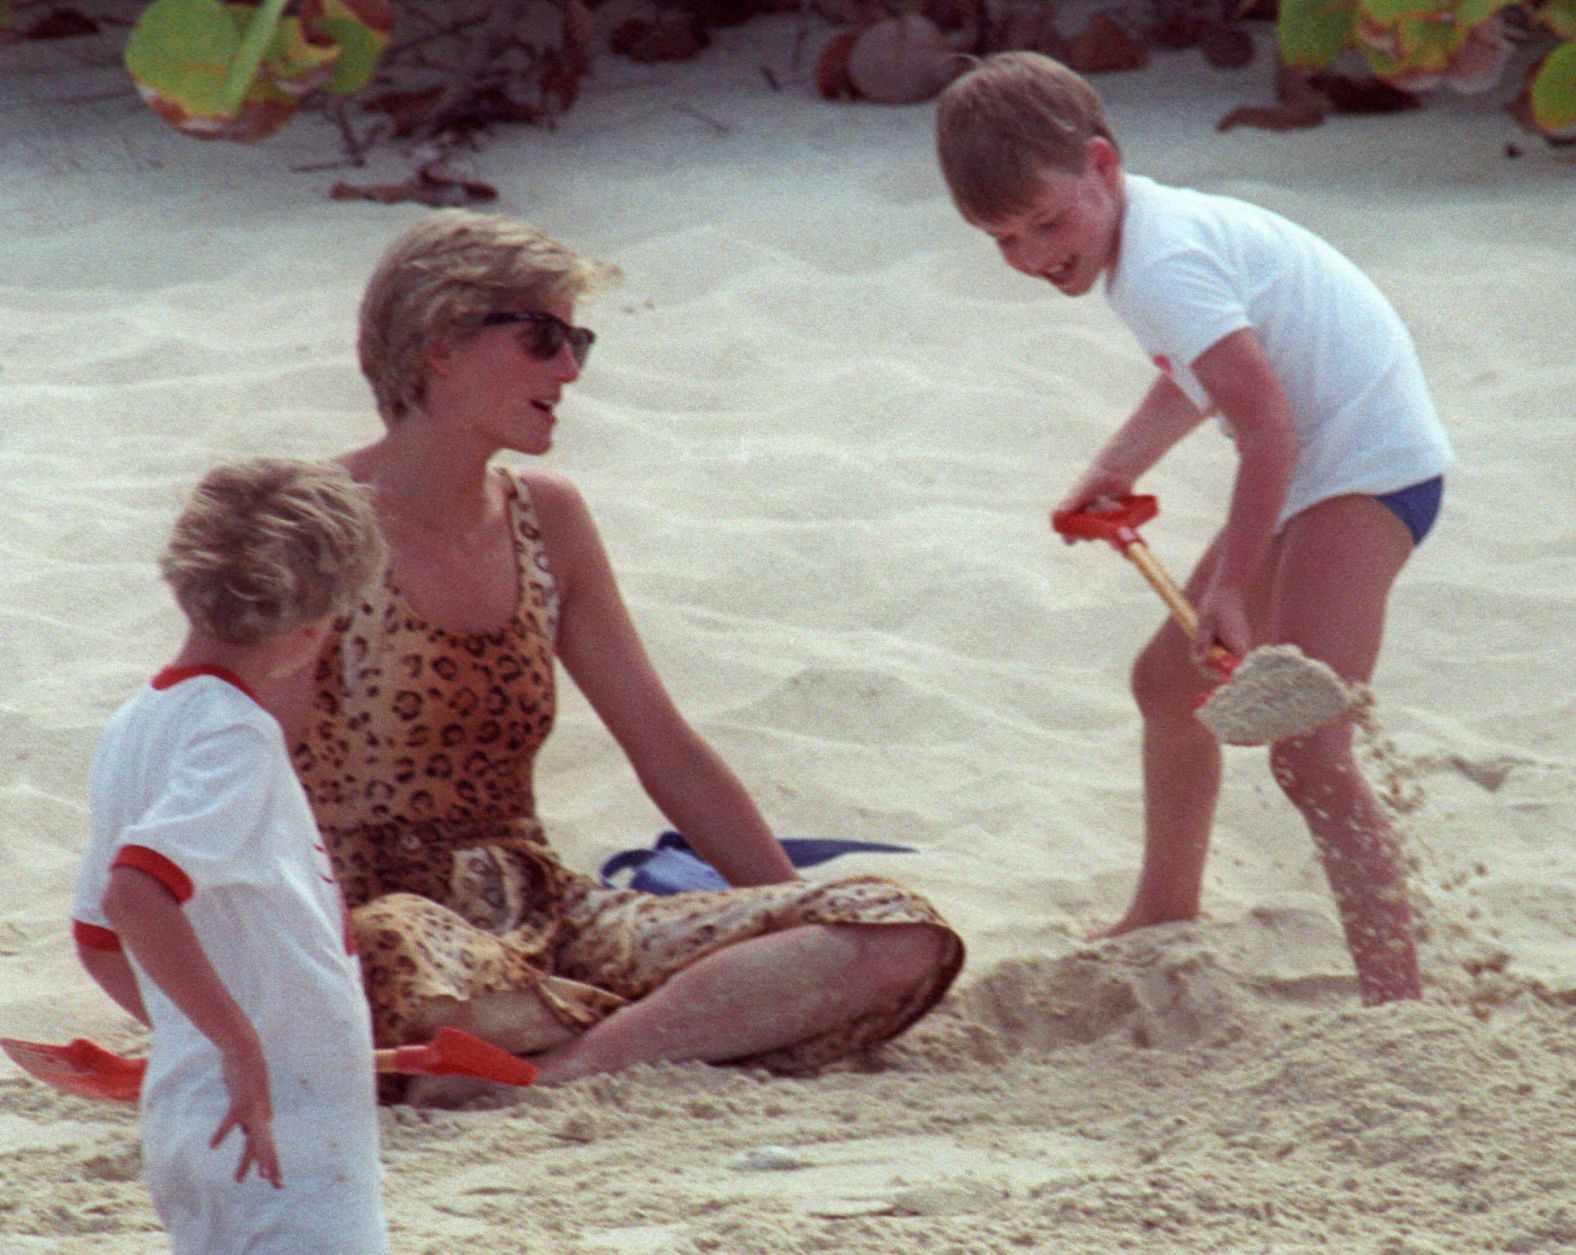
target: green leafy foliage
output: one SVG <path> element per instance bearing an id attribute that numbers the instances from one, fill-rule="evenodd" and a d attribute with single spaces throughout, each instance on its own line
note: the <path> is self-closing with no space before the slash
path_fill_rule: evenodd
<path id="1" fill-rule="evenodd" d="M 251 141 L 273 134 L 291 118 L 304 98 L 319 88 L 354 93 L 368 82 L 393 25 L 393 10 L 382 0 L 314 0 L 297 16 L 285 17 L 286 0 L 266 0 L 258 6 L 207 0 L 157 0 L 142 12 L 128 39 L 124 61 L 142 96 L 161 117 L 183 131 L 199 137 Z"/>
<path id="2" fill-rule="evenodd" d="M 1390 85 L 1416 91 L 1443 83 L 1465 91 L 1485 90 L 1499 81 L 1512 49 L 1502 27 L 1504 11 L 1518 8 L 1560 42 L 1528 73 L 1526 108 L 1517 112 L 1530 126 L 1554 137 L 1576 125 L 1576 0 L 1281 0 L 1276 33 L 1284 61 L 1294 69 L 1320 70 L 1349 48 L 1359 53 L 1376 76 Z"/>
<path id="3" fill-rule="evenodd" d="M 1536 15 L 1540 23 L 1562 40 L 1576 39 L 1576 0 L 1550 0 L 1538 10 Z"/>
<path id="4" fill-rule="evenodd" d="M 1529 90 L 1532 114 L 1537 125 L 1550 134 L 1562 133 L 1576 126 L 1576 39 L 1568 39 L 1552 51 L 1534 71 Z"/>
<path id="5" fill-rule="evenodd" d="M 1300 69 L 1317 69 L 1326 66 L 1351 42 L 1357 11 L 1356 0 L 1281 0 L 1277 26 L 1277 34 L 1282 54 L 1288 65 Z"/>
<path id="6" fill-rule="evenodd" d="M 341 95 L 351 95 L 363 89 L 371 80 L 380 56 L 387 45 L 394 26 L 394 9 L 384 0 L 310 0 L 302 6 L 301 20 L 304 27 L 340 50 L 333 72 L 325 85 L 326 90 Z"/>

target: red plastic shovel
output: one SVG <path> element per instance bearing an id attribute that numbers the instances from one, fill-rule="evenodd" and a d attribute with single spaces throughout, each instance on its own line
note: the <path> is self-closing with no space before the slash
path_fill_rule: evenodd
<path id="1" fill-rule="evenodd" d="M 1175 619 L 1191 639 L 1197 639 L 1198 615 L 1181 589 L 1163 568 L 1139 535 L 1136 527 L 1158 516 L 1158 499 L 1152 495 L 1130 495 L 1117 499 L 1116 507 L 1106 510 L 1057 511 L 1052 517 L 1053 528 L 1062 535 L 1078 539 L 1106 540 L 1136 566 L 1164 601 Z M 1238 657 L 1217 644 L 1212 647 L 1206 660 L 1223 678 L 1229 678 L 1240 661 Z"/>
<path id="2" fill-rule="evenodd" d="M 0 1048 L 23 1070 L 58 1089 L 85 1097 L 118 1101 L 136 1101 L 147 1060 L 118 1055 L 85 1038 L 78 1038 L 65 1045 L 45 1044 L 0 1037 Z M 534 1064 L 453 1028 L 440 1028 L 432 1041 L 374 1051 L 375 1065 L 378 1072 L 435 1075 L 464 1075 L 508 1085 L 529 1086 L 538 1074 Z"/>
<path id="3" fill-rule="evenodd" d="M 1227 683 L 1200 697 L 1196 707 L 1201 721 L 1222 743 L 1258 747 L 1310 732 L 1350 708 L 1359 695 L 1325 664 L 1305 656 L 1293 644 L 1259 647 L 1242 660 L 1218 644 L 1212 644 L 1205 660 Z M 1185 595 L 1161 567 L 1138 535 L 1137 527 L 1159 514 L 1155 497 L 1134 495 L 1119 499 L 1111 510 L 1058 511 L 1052 518 L 1053 528 L 1066 537 L 1106 540 L 1137 566 L 1167 605 L 1190 639 L 1198 639 L 1198 616 Z"/>

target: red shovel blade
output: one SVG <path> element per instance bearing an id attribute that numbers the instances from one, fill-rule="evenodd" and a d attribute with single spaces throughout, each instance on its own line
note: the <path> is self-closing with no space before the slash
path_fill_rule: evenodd
<path id="1" fill-rule="evenodd" d="M 397 1047 L 393 1052 L 392 1072 L 437 1075 L 465 1075 L 515 1086 L 529 1086 L 536 1080 L 537 1068 L 528 1061 L 461 1031 L 444 1026 L 430 1042 Z"/>
<path id="2" fill-rule="evenodd" d="M 65 1045 L 44 1044 L 10 1039 L 0 1039 L 0 1048 L 23 1070 L 58 1089 L 86 1097 L 119 1101 L 137 1101 L 147 1060 L 117 1055 L 86 1039 L 78 1038 Z"/>
<path id="3" fill-rule="evenodd" d="M 1152 495 L 1129 495 L 1117 499 L 1114 508 L 1101 510 L 1087 508 L 1076 511 L 1057 511 L 1052 516 L 1052 526 L 1057 533 L 1073 539 L 1105 540 L 1121 551 L 1138 539 L 1136 528 L 1156 517 L 1159 511 L 1157 498 Z"/>
<path id="4" fill-rule="evenodd" d="M 146 1059 L 120 1056 L 82 1037 L 63 1045 L 0 1038 L 0 1048 L 24 1071 L 58 1089 L 89 1098 L 135 1102 L 146 1068 Z M 532 1063 L 457 1030 L 442 1027 L 432 1041 L 375 1052 L 378 1071 L 412 1074 L 467 1075 L 512 1086 L 532 1085 L 538 1071 Z"/>

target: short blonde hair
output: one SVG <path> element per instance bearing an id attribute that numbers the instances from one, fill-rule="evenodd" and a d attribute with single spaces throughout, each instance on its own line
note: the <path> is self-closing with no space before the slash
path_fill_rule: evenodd
<path id="1" fill-rule="evenodd" d="M 373 389 L 378 410 L 387 425 L 398 423 L 423 405 L 427 354 L 444 337 L 473 335 L 486 314 L 508 308 L 538 308 L 549 303 L 573 301 L 620 278 L 616 266 L 583 258 L 536 228 L 507 217 L 451 208 L 434 213 L 393 240 L 369 280 L 360 307 L 358 353 L 361 369 Z"/>
<path id="2" fill-rule="evenodd" d="M 282 459 L 262 458 L 215 467 L 198 483 L 176 523 L 158 566 L 194 630 L 229 644 L 251 645 L 341 612 L 380 571 L 386 554 L 367 490 L 333 465 Z"/>
<path id="3" fill-rule="evenodd" d="M 1098 135 L 1117 147 L 1099 95 L 1081 76 L 1058 61 L 1036 52 L 1012 51 L 985 57 L 948 86 L 939 98 L 936 120 L 937 153 L 945 181 L 961 214 L 974 223 L 991 223 L 1024 210 L 1040 174 L 1051 172 L 1077 175 L 1086 169 L 1089 141 Z"/>

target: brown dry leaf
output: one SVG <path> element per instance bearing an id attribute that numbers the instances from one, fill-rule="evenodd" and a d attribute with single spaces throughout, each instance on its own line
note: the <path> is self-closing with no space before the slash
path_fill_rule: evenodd
<path id="1" fill-rule="evenodd" d="M 676 16 L 661 16 L 655 23 L 637 19 L 629 19 L 615 28 L 610 37 L 610 48 L 638 62 L 656 62 L 692 60 L 711 42 L 702 24 L 690 17 Z"/>
<path id="2" fill-rule="evenodd" d="M 1329 73 L 1318 73 L 1310 76 L 1309 83 L 1326 98 L 1336 112 L 1356 114 L 1382 114 L 1418 108 L 1422 104 L 1417 95 L 1375 79 L 1355 79 L 1345 75 Z"/>
<path id="3" fill-rule="evenodd" d="M 996 19 L 985 32 L 987 51 L 1027 50 L 1040 52 L 1066 62 L 1069 53 L 1067 41 L 1056 27 L 1054 6 L 1033 1 L 1025 3 L 1020 0 L 997 9 Z"/>
<path id="4" fill-rule="evenodd" d="M 1324 110 L 1311 106 L 1278 104 L 1269 106 L 1240 106 L 1230 111 L 1217 122 L 1216 130 L 1222 132 L 1228 131 L 1238 126 L 1246 126 L 1275 131 L 1305 129 L 1319 125 L 1326 119 Z"/>
<path id="5" fill-rule="evenodd" d="M 359 185 L 339 182 L 330 189 L 330 198 L 337 200 L 368 200 L 384 204 L 409 202 L 422 204 L 437 208 L 460 207 L 497 200 L 497 189 L 482 181 L 465 179 L 448 173 L 438 162 L 430 162 L 420 168 L 412 179 L 399 184 Z"/>
<path id="6" fill-rule="evenodd" d="M 101 28 L 96 21 L 71 8 L 56 8 L 32 22 L 21 31 L 21 38 L 32 40 L 56 40 L 97 34 Z"/>
<path id="7" fill-rule="evenodd" d="M 1166 6 L 1158 9 L 1155 19 L 1149 28 L 1147 37 L 1153 43 L 1167 49 L 1182 50 L 1196 45 L 1204 28 L 1203 20 L 1188 6 Z"/>
<path id="8" fill-rule="evenodd" d="M 1210 24 L 1202 28 L 1198 40 L 1199 48 L 1207 63 L 1217 69 L 1235 69 L 1250 64 L 1255 54 L 1254 44 L 1251 36 L 1239 27 L 1221 24 Z"/>
<path id="9" fill-rule="evenodd" d="M 573 56 L 566 50 L 547 53 L 537 75 L 538 92 L 545 111 L 549 116 L 556 116 L 572 107 L 578 98 L 581 81 L 589 72 L 589 58 L 584 54 Z"/>
<path id="10" fill-rule="evenodd" d="M 975 28 L 983 17 L 984 0 L 925 0 L 919 10 L 943 31 L 956 31 L 966 27 Z"/>
<path id="11" fill-rule="evenodd" d="M 443 93 L 440 87 L 433 87 L 429 89 L 385 92 L 367 99 L 362 106 L 365 111 L 386 114 L 393 122 L 395 136 L 401 138 L 414 134 Z"/>
<path id="12" fill-rule="evenodd" d="M 1080 73 L 1088 74 L 1141 68 L 1148 62 L 1147 50 L 1135 40 L 1107 13 L 1096 13 L 1073 40 L 1068 51 L 1068 65 Z"/>
<path id="13" fill-rule="evenodd" d="M 859 33 L 850 31 L 837 35 L 826 45 L 817 61 L 816 72 L 817 92 L 825 99 L 851 99 L 857 95 L 848 74 L 848 59 Z"/>
<path id="14" fill-rule="evenodd" d="M 562 28 L 562 47 L 564 58 L 582 66 L 582 73 L 590 69 L 590 49 L 595 33 L 595 23 L 591 12 L 581 0 L 569 0 L 564 9 Z"/>
<path id="15" fill-rule="evenodd" d="M 1275 73 L 1275 98 L 1280 104 L 1327 110 L 1330 102 L 1310 84 L 1308 73 L 1290 68 L 1277 53 Z"/>

